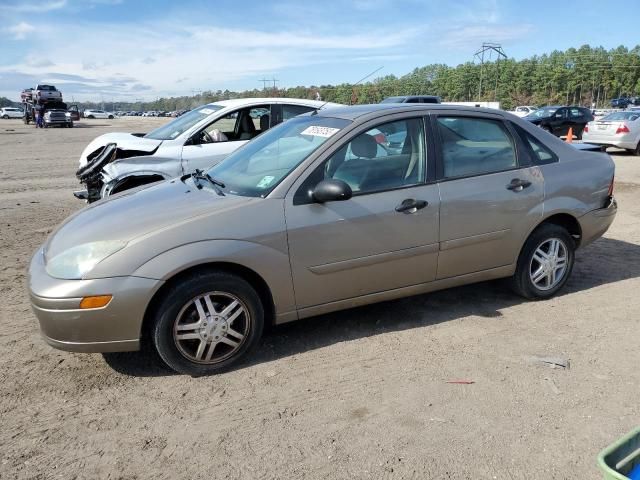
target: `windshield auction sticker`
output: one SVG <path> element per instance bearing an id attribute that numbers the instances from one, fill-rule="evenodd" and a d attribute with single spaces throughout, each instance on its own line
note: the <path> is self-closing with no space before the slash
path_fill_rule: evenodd
<path id="1" fill-rule="evenodd" d="M 317 126 L 310 126 L 300 133 L 303 135 L 308 135 L 329 138 L 341 129 L 336 128 Z"/>

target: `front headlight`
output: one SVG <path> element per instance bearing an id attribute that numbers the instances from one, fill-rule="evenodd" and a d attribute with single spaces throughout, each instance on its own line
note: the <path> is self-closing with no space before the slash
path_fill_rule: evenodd
<path id="1" fill-rule="evenodd" d="M 48 261 L 46 265 L 46 270 L 48 274 L 55 278 L 64 279 L 80 279 L 100 262 L 125 247 L 127 242 L 114 240 L 112 241 L 100 241 L 83 244 L 73 247 L 57 255 Z"/>
<path id="2" fill-rule="evenodd" d="M 71 113 L 67 112 L 66 111 L 65 115 L 67 118 L 71 118 Z"/>

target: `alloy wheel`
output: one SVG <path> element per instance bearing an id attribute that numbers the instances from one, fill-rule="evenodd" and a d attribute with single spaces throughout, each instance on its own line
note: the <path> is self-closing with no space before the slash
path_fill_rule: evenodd
<path id="1" fill-rule="evenodd" d="M 564 242 L 558 238 L 552 238 L 543 241 L 536 249 L 533 254 L 530 262 L 529 271 L 530 280 L 537 289 L 544 291 L 550 290 L 559 284 L 563 279 L 567 271 L 568 265 L 568 250 Z"/>
<path id="2" fill-rule="evenodd" d="M 202 364 L 215 364 L 223 361 L 231 356 L 240 349 L 250 332 L 252 320 L 247 307 L 239 298 L 229 293 L 218 291 L 213 291 L 196 297 L 187 303 L 179 312 L 174 323 L 173 332 L 173 338 L 178 351 L 189 361 Z"/>

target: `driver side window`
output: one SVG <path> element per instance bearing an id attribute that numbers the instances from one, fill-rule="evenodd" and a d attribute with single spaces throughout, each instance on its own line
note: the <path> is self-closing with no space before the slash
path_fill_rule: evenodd
<path id="1" fill-rule="evenodd" d="M 224 141 L 232 141 L 249 140 L 266 130 L 270 127 L 270 105 L 261 105 L 234 111 L 208 125 L 203 131 L 201 143 L 214 143 Z"/>
<path id="2" fill-rule="evenodd" d="M 345 144 L 311 174 L 299 192 L 308 192 L 320 181 L 328 179 L 339 179 L 350 185 L 354 195 L 371 193 L 411 186 L 424 182 L 426 167 L 426 152 L 423 121 L 421 117 L 382 124 L 358 135 Z"/>

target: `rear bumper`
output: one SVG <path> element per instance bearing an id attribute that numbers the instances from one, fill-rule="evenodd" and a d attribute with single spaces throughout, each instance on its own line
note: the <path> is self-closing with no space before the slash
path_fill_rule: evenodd
<path id="1" fill-rule="evenodd" d="M 52 278 L 45 270 L 42 252 L 40 249 L 32 259 L 29 271 L 29 294 L 32 308 L 39 322 L 42 335 L 49 345 L 62 350 L 80 352 L 106 352 L 139 350 L 141 328 L 145 312 L 151 298 L 163 282 L 158 280 L 131 276 L 81 280 L 64 280 Z M 90 309 L 79 309 L 80 300 L 85 296 L 109 294 L 113 296 L 109 304 L 102 308 Z"/>
<path id="2" fill-rule="evenodd" d="M 606 207 L 592 211 L 579 218 L 579 222 L 582 230 L 582 236 L 580 244 L 581 247 L 591 243 L 603 235 L 608 230 L 614 219 L 617 212 L 617 203 L 614 197 L 610 197 Z"/>
<path id="3" fill-rule="evenodd" d="M 627 135 L 618 136 L 618 137 L 594 135 L 595 134 L 588 134 L 590 135 L 583 134 L 582 142 L 589 143 L 603 146 L 607 146 L 615 147 L 623 149 L 635 149 L 637 145 L 637 141 L 633 138 Z"/>

